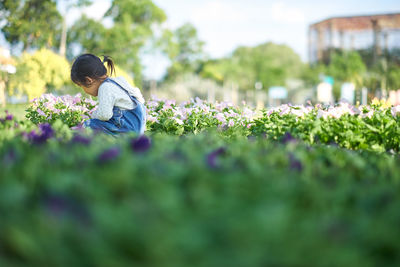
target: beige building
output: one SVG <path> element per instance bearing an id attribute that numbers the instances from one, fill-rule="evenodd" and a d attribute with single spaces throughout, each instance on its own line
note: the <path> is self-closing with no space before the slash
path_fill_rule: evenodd
<path id="1" fill-rule="evenodd" d="M 336 50 L 357 50 L 372 49 L 373 57 L 375 59 L 385 51 L 389 52 L 400 48 L 400 13 L 390 14 L 344 17 L 336 17 L 324 20 L 313 24 L 309 26 L 309 63 L 322 62 L 329 62 L 331 53 Z"/>

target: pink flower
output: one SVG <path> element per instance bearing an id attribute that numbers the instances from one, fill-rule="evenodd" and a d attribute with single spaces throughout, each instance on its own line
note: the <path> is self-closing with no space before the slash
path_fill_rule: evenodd
<path id="1" fill-rule="evenodd" d="M 38 107 L 37 111 L 40 116 L 42 116 L 46 117 L 46 114 L 39 108 Z"/>
<path id="2" fill-rule="evenodd" d="M 148 114 L 147 119 L 148 121 L 153 122 L 158 122 L 158 121 L 157 117 L 149 115 Z"/>
<path id="3" fill-rule="evenodd" d="M 219 113 L 215 115 L 215 118 L 220 122 L 225 123 L 226 121 L 226 120 L 223 114 L 221 113 Z"/>

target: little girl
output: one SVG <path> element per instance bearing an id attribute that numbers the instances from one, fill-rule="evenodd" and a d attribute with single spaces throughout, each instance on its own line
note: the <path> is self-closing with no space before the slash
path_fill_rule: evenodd
<path id="1" fill-rule="evenodd" d="M 105 56 L 103 61 L 97 56 L 90 54 L 84 54 L 75 59 L 71 69 L 71 79 L 74 83 L 83 88 L 86 93 L 93 96 L 98 96 L 98 108 L 91 114 L 92 118 L 84 122 L 84 126 L 95 130 L 99 130 L 109 134 L 115 135 L 119 133 L 132 132 L 143 134 L 145 129 L 146 121 L 146 111 L 144 105 L 144 99 L 139 89 L 131 86 L 123 77 L 109 78 L 107 74 L 107 70 L 103 63 L 106 63 L 111 76 L 115 71 L 114 64 L 110 57 Z"/>

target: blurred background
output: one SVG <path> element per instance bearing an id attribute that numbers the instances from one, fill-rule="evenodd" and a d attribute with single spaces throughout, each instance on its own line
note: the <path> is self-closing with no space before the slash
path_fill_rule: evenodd
<path id="1" fill-rule="evenodd" d="M 394 105 L 400 104 L 400 4 L 394 0 L 372 1 L 340 0 L 328 4 L 324 1 L 264 0 L 208 0 L 202 1 L 150 0 L 1 0 L 0 5 L 0 104 L 24 103 L 44 93 L 63 94 L 74 94 L 82 91 L 70 82 L 69 73 L 71 64 L 76 56 L 85 52 L 111 56 L 117 65 L 117 76 L 124 76 L 141 89 L 148 100 L 152 96 L 180 101 L 185 101 L 197 96 L 210 101 L 230 101 L 236 104 L 246 103 L 257 108 L 279 105 L 283 103 L 303 104 L 307 101 L 332 104 L 342 99 L 354 104 L 358 103 L 365 104 L 375 97 L 389 100 Z"/>

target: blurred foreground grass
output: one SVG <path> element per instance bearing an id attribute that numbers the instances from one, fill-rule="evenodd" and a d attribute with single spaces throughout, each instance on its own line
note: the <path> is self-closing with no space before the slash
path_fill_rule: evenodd
<path id="1" fill-rule="evenodd" d="M 21 120 L 25 119 L 25 110 L 28 108 L 29 104 L 30 103 L 25 103 L 23 104 L 9 104 L 4 107 L 2 106 L 0 106 L 0 116 L 3 116 L 5 112 L 5 110 L 8 110 L 9 113 L 13 114 L 16 118 Z"/>

